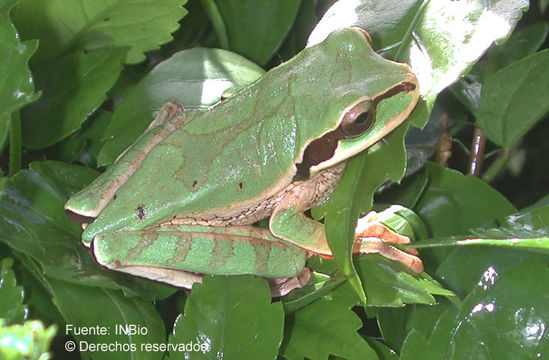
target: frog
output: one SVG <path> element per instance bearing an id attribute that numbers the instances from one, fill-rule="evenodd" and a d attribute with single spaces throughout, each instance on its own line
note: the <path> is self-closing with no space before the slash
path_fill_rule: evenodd
<path id="1" fill-rule="evenodd" d="M 205 111 L 187 110 L 176 101 L 169 101 L 161 108 L 145 132 L 117 158 L 115 162 L 89 185 L 69 198 L 65 205 L 66 213 L 83 226 L 82 243 L 90 249 L 97 263 L 109 269 L 188 289 L 205 275 L 255 275 L 269 280 L 273 296 L 281 296 L 308 283 L 312 275 L 305 262 L 313 255 L 332 258 L 323 224 L 307 216 L 306 211 L 326 201 L 338 183 L 349 160 L 383 139 L 407 119 L 419 100 L 419 82 L 408 65 L 385 59 L 373 50 L 369 34 L 358 26 L 333 31 L 323 42 L 304 49 L 289 60 L 271 69 L 258 79 Z M 413 248 L 401 250 L 391 245 L 409 243 L 410 239 L 396 233 L 369 214 L 356 227 L 354 254 L 378 253 L 404 264 L 417 273 L 424 271 L 421 260 Z M 266 227 L 256 226 L 262 220 L 269 223 Z"/>

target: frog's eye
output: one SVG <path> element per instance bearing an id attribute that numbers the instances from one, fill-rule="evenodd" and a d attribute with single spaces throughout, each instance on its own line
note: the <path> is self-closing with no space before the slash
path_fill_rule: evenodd
<path id="1" fill-rule="evenodd" d="M 346 138 L 356 137 L 367 131 L 374 124 L 375 118 L 375 107 L 373 102 L 369 100 L 365 100 L 355 105 L 346 112 L 343 117 L 340 128 Z"/>

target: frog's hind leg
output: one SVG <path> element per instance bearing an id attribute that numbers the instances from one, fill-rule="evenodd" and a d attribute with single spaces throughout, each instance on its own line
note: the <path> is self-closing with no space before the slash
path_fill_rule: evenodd
<path id="1" fill-rule="evenodd" d="M 300 248 L 280 241 L 271 234 L 269 230 L 251 226 L 238 226 L 214 227 L 195 225 L 166 225 L 141 231 L 118 231 L 99 234 L 93 239 L 93 253 L 98 263 L 110 269 L 166 283 L 178 287 L 191 288 L 193 283 L 201 281 L 202 274 L 235 275 L 250 274 L 268 278 L 273 296 L 281 296 L 297 287 L 301 287 L 309 281 L 310 273 L 305 267 L 307 252 Z"/>

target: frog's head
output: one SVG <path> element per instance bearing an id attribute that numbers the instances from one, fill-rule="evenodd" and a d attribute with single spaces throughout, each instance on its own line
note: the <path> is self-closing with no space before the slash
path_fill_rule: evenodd
<path id="1" fill-rule="evenodd" d="M 315 98 L 309 98 L 308 118 L 315 118 L 316 134 L 312 129 L 301 132 L 309 138 L 302 139 L 301 156 L 297 158 L 302 162 L 297 165 L 298 176 L 312 176 L 320 171 L 344 161 L 370 147 L 404 122 L 414 108 L 419 98 L 418 80 L 408 65 L 386 60 L 373 51 L 370 45 L 370 38 L 365 31 L 357 27 L 334 31 L 325 41 L 310 49 L 315 59 L 299 61 L 309 66 L 308 79 L 302 79 L 301 83 L 312 82 L 310 88 L 315 89 Z M 302 129 L 308 129 L 311 122 L 304 118 L 302 122 L 297 118 L 298 126 Z M 308 57 L 305 50 L 303 56 Z"/>

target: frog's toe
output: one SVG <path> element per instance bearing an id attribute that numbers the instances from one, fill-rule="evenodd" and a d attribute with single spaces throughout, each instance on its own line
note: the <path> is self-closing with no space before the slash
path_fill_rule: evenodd
<path id="1" fill-rule="evenodd" d="M 267 279 L 269 283 L 271 290 L 271 297 L 277 297 L 284 296 L 293 290 L 297 288 L 301 288 L 309 283 L 311 276 L 311 272 L 308 268 L 304 268 L 301 273 L 296 276 L 288 278 L 281 278 Z"/>

